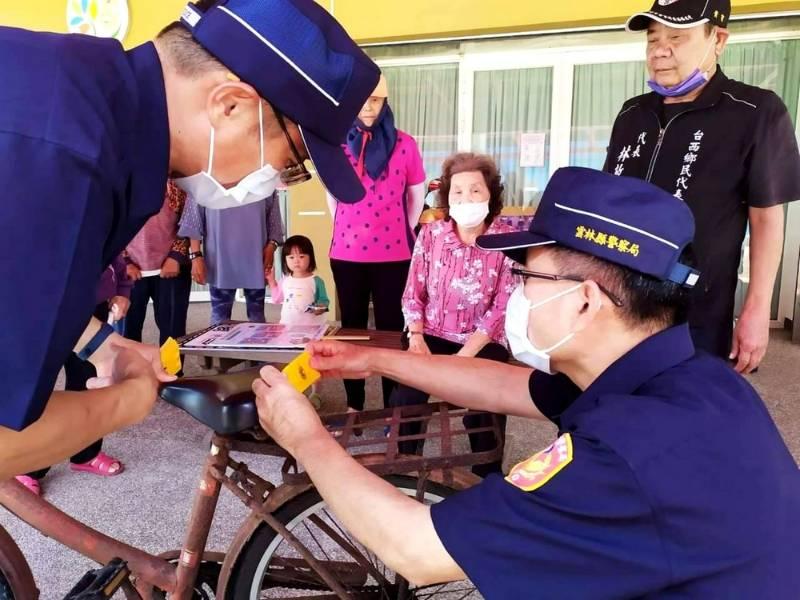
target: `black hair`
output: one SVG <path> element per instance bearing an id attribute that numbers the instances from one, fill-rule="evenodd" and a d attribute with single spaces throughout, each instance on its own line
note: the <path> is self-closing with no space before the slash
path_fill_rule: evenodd
<path id="1" fill-rule="evenodd" d="M 654 328 L 659 330 L 687 322 L 691 293 L 691 289 L 670 281 L 662 281 L 656 278 L 633 270 L 624 266 L 613 263 L 561 246 L 554 246 L 550 249 L 559 274 L 575 276 L 587 280 L 591 280 L 603 285 L 619 299 L 623 305 L 617 308 L 622 319 L 629 325 L 638 328 Z M 695 266 L 694 252 L 689 244 L 680 255 L 680 262 L 691 267 Z"/>
<path id="2" fill-rule="evenodd" d="M 308 237 L 300 235 L 295 235 L 288 238 L 283 245 L 281 259 L 282 272 L 286 275 L 290 275 L 291 271 L 288 266 L 286 258 L 295 248 L 300 252 L 309 256 L 309 271 L 313 273 L 317 268 L 314 250 L 312 242 Z"/>

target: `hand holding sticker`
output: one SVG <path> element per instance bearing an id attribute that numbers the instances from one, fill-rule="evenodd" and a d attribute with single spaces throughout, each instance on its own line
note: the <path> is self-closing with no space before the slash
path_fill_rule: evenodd
<path id="1" fill-rule="evenodd" d="M 171 337 L 169 337 L 162 346 L 160 351 L 161 363 L 167 373 L 175 376 L 182 368 L 180 353 L 180 348 L 176 340 Z"/>
<path id="2" fill-rule="evenodd" d="M 310 366 L 310 353 L 304 352 L 298 356 L 283 369 L 283 373 L 295 389 L 301 393 L 303 393 L 321 377 L 321 373 Z"/>

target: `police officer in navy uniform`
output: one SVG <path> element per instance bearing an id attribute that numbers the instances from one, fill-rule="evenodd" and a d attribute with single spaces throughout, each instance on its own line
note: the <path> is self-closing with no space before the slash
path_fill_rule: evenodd
<path id="1" fill-rule="evenodd" d="M 772 294 L 784 244 L 784 203 L 800 199 L 800 159 L 793 124 L 784 104 L 775 93 L 729 79 L 717 64 L 729 37 L 730 0 L 656 0 L 651 10 L 631 16 L 626 27 L 631 31 L 647 31 L 647 64 L 652 92 L 626 101 L 614 123 L 604 171 L 645 179 L 688 203 L 696 220 L 695 252 L 703 276 L 694 293 L 689 321 L 695 346 L 734 362 L 738 372 L 751 373 L 760 364 L 768 345 Z M 750 282 L 742 309 L 734 330 L 734 306 L 742 244 L 748 224 L 750 229 Z"/>
<path id="2" fill-rule="evenodd" d="M 311 345 L 312 365 L 330 376 L 384 375 L 463 407 L 553 421 L 559 429 L 556 442 L 515 466 L 507 476 L 491 475 L 476 486 L 429 507 L 416 503 L 356 463 L 323 428 L 315 412 L 275 369 L 266 366 L 254 385 L 262 425 L 301 463 L 332 510 L 351 532 L 393 569 L 420 586 L 469 577 L 487 599 L 582 598 L 789 598 L 800 589 L 797 551 L 800 546 L 800 477 L 795 463 L 759 396 L 744 378 L 719 358 L 695 351 L 686 321 L 690 290 L 699 280 L 689 252 L 695 224 L 688 206 L 647 182 L 580 168 L 557 170 L 547 187 L 529 231 L 479 237 L 479 246 L 503 251 L 520 264 L 516 271 L 522 281 L 509 301 L 505 327 L 514 357 L 535 369 L 460 357 L 416 355 L 325 341 Z"/>
<path id="3" fill-rule="evenodd" d="M 0 184 L 4 199 L 0 204 L 0 280 L 5 289 L 16 291 L 0 295 L 0 380 L 4 384 L 0 409 L 0 479 L 46 466 L 64 458 L 111 431 L 145 418 L 156 398 L 157 379 L 170 379 L 159 366 L 158 349 L 127 341 L 92 317 L 94 287 L 102 271 L 162 205 L 168 175 L 214 209 L 240 205 L 268 197 L 281 180 L 291 185 L 309 178 L 302 161 L 311 157 L 323 182 L 340 201 L 358 201 L 364 192 L 339 145 L 378 80 L 380 71 L 327 12 L 312 0 L 202 0 L 186 7 L 180 22 L 170 25 L 153 41 L 126 52 L 117 41 L 74 35 L 60 35 L 0 27 L 0 148 L 5 159 L 0 163 Z M 73 349 L 97 367 L 94 387 L 113 384 L 109 389 L 77 393 L 52 392 L 59 369 Z"/>

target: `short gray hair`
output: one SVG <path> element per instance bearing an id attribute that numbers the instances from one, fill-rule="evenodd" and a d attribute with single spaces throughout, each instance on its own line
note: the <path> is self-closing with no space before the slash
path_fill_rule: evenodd
<path id="1" fill-rule="evenodd" d="M 190 31 L 180 23 L 176 21 L 164 28 L 156 38 L 159 44 L 166 52 L 172 65 L 180 75 L 192 78 L 197 77 L 212 71 L 223 70 L 227 68 L 194 39 Z M 204 11 L 214 4 L 211 0 L 200 0 L 194 4 L 199 10 Z"/>

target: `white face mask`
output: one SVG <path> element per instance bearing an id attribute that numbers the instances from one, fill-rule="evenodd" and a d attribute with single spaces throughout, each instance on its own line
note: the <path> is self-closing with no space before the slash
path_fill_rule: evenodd
<path id="1" fill-rule="evenodd" d="M 545 349 L 536 348 L 528 337 L 528 327 L 531 310 L 535 309 L 551 301 L 569 294 L 580 288 L 580 284 L 536 303 L 531 303 L 524 294 L 523 286 L 521 283 L 514 291 L 510 297 L 506 309 L 505 326 L 506 334 L 511 351 L 515 359 L 536 369 L 551 375 L 555 373 L 550 366 L 551 358 L 549 353 L 566 343 L 574 337 L 574 333 L 568 334 L 558 342 Z"/>
<path id="2" fill-rule="evenodd" d="M 478 226 L 484 222 L 489 213 L 489 201 L 478 203 L 464 203 L 451 205 L 449 209 L 449 215 L 459 226 L 466 228 L 473 228 Z"/>
<path id="3" fill-rule="evenodd" d="M 211 175 L 213 164 L 215 129 L 211 128 L 208 166 L 207 171 L 202 171 L 194 175 L 173 180 L 176 185 L 182 189 L 200 205 L 212 209 L 222 209 L 246 205 L 269 197 L 275 191 L 281 174 L 270 165 L 264 163 L 263 114 L 262 104 L 259 100 L 260 160 L 260 168 L 252 172 L 243 178 L 232 188 L 226 189 Z"/>

